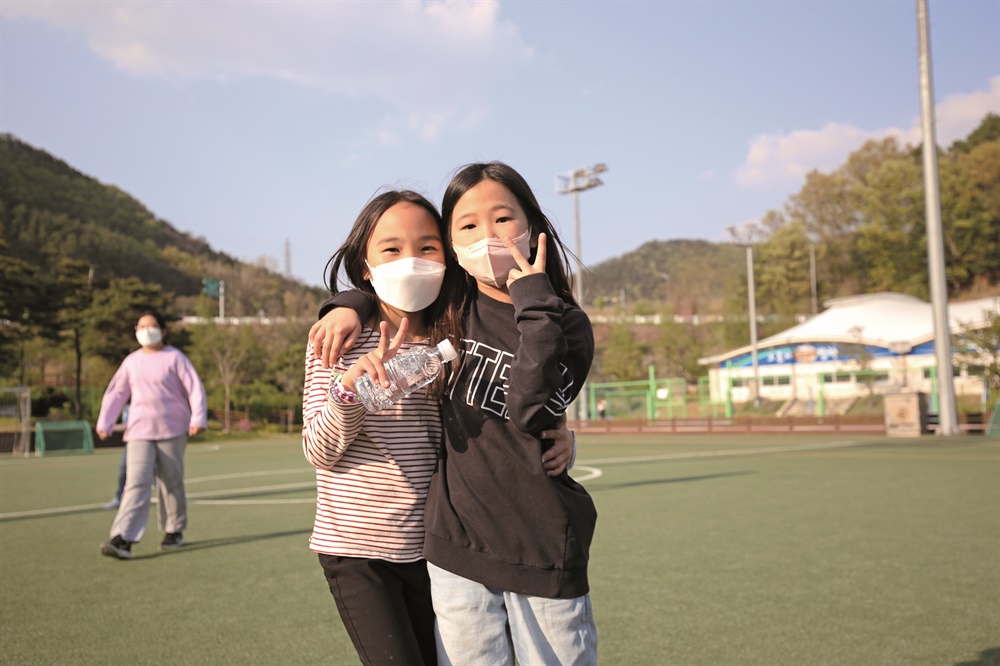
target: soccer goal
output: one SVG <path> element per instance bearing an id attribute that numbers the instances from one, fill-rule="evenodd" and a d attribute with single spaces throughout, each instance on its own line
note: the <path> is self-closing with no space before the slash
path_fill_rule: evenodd
<path id="1" fill-rule="evenodd" d="M 26 456 L 30 454 L 30 436 L 31 410 L 30 389 L 26 387 L 0 388 L 0 453 L 9 453 Z"/>
<path id="2" fill-rule="evenodd" d="M 93 453 L 93 440 L 89 423 L 85 421 L 58 421 L 46 422 L 40 421 L 35 423 L 35 456 L 43 456 L 50 453 Z"/>

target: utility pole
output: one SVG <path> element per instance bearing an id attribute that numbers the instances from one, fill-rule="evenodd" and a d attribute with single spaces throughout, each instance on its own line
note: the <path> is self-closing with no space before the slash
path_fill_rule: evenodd
<path id="1" fill-rule="evenodd" d="M 584 308 L 583 269 L 582 263 L 581 234 L 579 208 L 579 192 L 597 187 L 604 183 L 596 176 L 607 171 L 607 166 L 601 162 L 591 167 L 576 169 L 567 173 L 557 175 L 557 183 L 556 190 L 558 194 L 573 193 L 575 236 L 575 258 L 576 268 L 573 279 L 574 295 L 580 308 Z M 582 385 L 576 399 L 577 409 L 577 418 L 582 421 L 588 420 L 588 411 L 586 386 Z"/>
<path id="2" fill-rule="evenodd" d="M 755 407 L 760 407 L 760 386 L 758 360 L 757 337 L 757 327 L 755 301 L 755 285 L 752 246 L 747 244 L 748 302 L 752 359 L 754 392 L 753 393 Z"/>
<path id="3" fill-rule="evenodd" d="M 291 280 L 292 275 L 291 266 L 291 250 L 290 239 L 286 238 L 285 242 L 284 251 L 284 261 L 285 263 L 284 268 L 285 276 Z"/>
<path id="4" fill-rule="evenodd" d="M 818 313 L 817 290 L 816 270 L 815 261 L 815 245 L 810 244 L 809 248 L 810 264 L 811 297 L 812 299 L 812 315 L 814 316 Z"/>
<path id="5" fill-rule="evenodd" d="M 937 371 L 939 414 L 937 434 L 946 436 L 960 434 L 957 422 L 946 280 L 941 216 L 934 107 L 927 0 L 917 0 L 918 38 L 922 125 L 923 129 L 923 158 L 926 212 L 928 264 L 934 328 L 934 343 Z"/>

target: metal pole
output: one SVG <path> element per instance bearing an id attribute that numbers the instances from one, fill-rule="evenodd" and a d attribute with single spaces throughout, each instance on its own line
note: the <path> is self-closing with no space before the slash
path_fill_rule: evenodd
<path id="1" fill-rule="evenodd" d="M 576 272 L 574 282 L 574 288 L 577 302 L 579 307 L 583 308 L 583 286 L 581 238 L 581 232 L 579 210 L 579 191 L 574 189 L 573 194 L 574 208 L 575 240 Z"/>
<path id="2" fill-rule="evenodd" d="M 579 192 L 588 189 L 599 186 L 603 183 L 596 175 L 607 171 L 607 166 L 601 163 L 589 168 L 577 169 L 567 174 L 557 176 L 558 179 L 564 181 L 562 185 L 557 185 L 557 193 L 562 194 L 572 193 L 574 198 L 575 249 L 576 261 L 576 269 L 573 282 L 574 295 L 579 307 L 583 308 L 584 293 L 583 282 L 582 247 L 579 207 Z M 581 387 L 576 399 L 578 420 L 588 420 L 587 387 L 585 382 Z"/>
<path id="3" fill-rule="evenodd" d="M 225 319 L 225 284 L 224 280 L 220 280 L 219 287 L 219 316 L 220 320 Z"/>
<path id="4" fill-rule="evenodd" d="M 809 248 L 810 260 L 810 274 L 811 286 L 812 308 L 812 313 L 814 316 L 818 313 L 817 292 L 815 258 L 815 246 L 811 244 Z"/>
<path id="5" fill-rule="evenodd" d="M 578 306 L 583 309 L 583 284 L 581 238 L 581 232 L 579 210 L 579 189 L 573 191 L 574 209 L 575 239 L 576 271 L 574 281 L 574 287 Z M 576 398 L 577 408 L 577 418 L 581 421 L 586 421 L 588 417 L 587 392 L 586 382 L 583 383 Z"/>
<path id="6" fill-rule="evenodd" d="M 752 359 L 754 390 L 754 403 L 757 408 L 760 404 L 760 390 L 757 345 L 757 329 L 755 305 L 755 285 L 753 263 L 752 247 L 747 245 L 747 258 L 749 313 L 752 354 Z"/>
<path id="7" fill-rule="evenodd" d="M 957 422 L 948 309 L 936 146 L 935 122 L 927 4 L 926 0 L 917 0 L 919 63 L 923 136 L 923 157 L 927 226 L 929 279 L 932 304 L 939 401 L 939 423 L 937 434 L 946 436 L 960 434 Z"/>

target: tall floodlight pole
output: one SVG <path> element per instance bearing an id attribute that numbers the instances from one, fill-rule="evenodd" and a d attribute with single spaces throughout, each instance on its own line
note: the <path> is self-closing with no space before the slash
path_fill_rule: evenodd
<path id="1" fill-rule="evenodd" d="M 929 277 L 933 316 L 939 404 L 939 425 L 936 433 L 947 436 L 960 433 L 957 422 L 947 297 L 940 202 L 933 93 L 927 4 L 926 0 L 917 0 L 917 7 L 921 112 L 923 131 L 923 157 L 925 192 Z"/>
<path id="2" fill-rule="evenodd" d="M 596 176 L 607 171 L 607 166 L 601 162 L 591 167 L 580 168 L 564 174 L 557 175 L 557 183 L 556 190 L 558 194 L 573 194 L 574 210 L 575 245 L 575 257 L 576 269 L 573 280 L 574 294 L 579 307 L 583 308 L 584 291 L 583 286 L 583 275 L 579 205 L 579 192 L 597 187 L 604 183 Z M 576 399 L 577 409 L 577 418 L 582 421 L 587 420 L 587 401 L 586 386 L 582 385 Z"/>
<path id="3" fill-rule="evenodd" d="M 809 248 L 810 264 L 811 299 L 812 301 L 812 315 L 815 316 L 818 312 L 817 289 L 816 278 L 815 255 L 815 245 L 810 244 Z"/>
<path id="4" fill-rule="evenodd" d="M 755 282 L 754 275 L 752 246 L 747 245 L 748 302 L 751 343 L 751 349 L 754 389 L 754 403 L 755 407 L 760 407 L 760 386 L 758 360 L 757 337 L 757 324 L 755 302 Z"/>

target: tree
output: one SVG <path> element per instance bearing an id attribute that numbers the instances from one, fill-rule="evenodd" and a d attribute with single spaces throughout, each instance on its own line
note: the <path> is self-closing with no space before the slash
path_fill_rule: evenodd
<path id="1" fill-rule="evenodd" d="M 988 113 L 978 127 L 970 133 L 968 137 L 964 140 L 955 141 L 949 149 L 949 153 L 966 153 L 970 152 L 979 146 L 985 143 L 1000 141 L 1000 116 L 993 113 Z"/>
<path id="2" fill-rule="evenodd" d="M 287 415 L 286 422 L 288 432 L 291 432 L 297 405 L 301 405 L 304 380 L 304 363 L 306 348 L 305 342 L 291 345 L 287 345 L 274 357 L 267 369 L 266 374 L 273 378 L 272 382 L 287 398 Z"/>
<path id="3" fill-rule="evenodd" d="M 173 294 L 163 292 L 159 285 L 142 283 L 138 278 L 111 279 L 106 289 L 95 289 L 88 316 L 89 322 L 84 342 L 87 352 L 104 359 L 116 367 L 130 353 L 136 349 L 135 326 L 139 316 L 144 310 L 151 309 L 158 311 L 168 323 L 175 319 L 172 310 Z"/>
<path id="4" fill-rule="evenodd" d="M 28 263 L 15 258 L 0 255 L 0 373 L 6 376 L 16 368 L 19 372 L 19 383 L 23 385 L 25 381 L 23 359 L 23 347 L 25 340 L 34 334 L 39 315 L 44 315 L 44 297 L 40 291 L 35 269 Z"/>
<path id="5" fill-rule="evenodd" d="M 987 315 L 985 326 L 976 326 L 970 323 L 962 326 L 954 342 L 955 355 L 959 361 L 982 372 L 987 394 L 985 407 L 988 413 L 1000 399 L 1000 314 L 990 311 Z"/>
<path id="6" fill-rule="evenodd" d="M 755 295 L 762 307 L 760 312 L 789 316 L 811 312 L 811 286 L 809 248 L 810 243 L 804 228 L 800 222 L 791 222 L 775 229 L 766 242 L 755 247 Z"/>
<path id="7" fill-rule="evenodd" d="M 601 364 L 601 373 L 604 378 L 611 381 L 624 381 L 639 380 L 644 378 L 644 370 L 642 366 L 642 352 L 634 337 L 626 325 L 616 324 L 611 328 L 607 347 L 604 353 Z"/>
<path id="8" fill-rule="evenodd" d="M 912 160 L 912 155 L 902 149 L 895 137 L 869 141 L 849 156 L 846 163 L 831 173 L 810 172 L 801 191 L 791 197 L 786 207 L 786 214 L 791 221 L 801 223 L 808 236 L 824 247 L 824 261 L 817 266 L 819 280 L 832 288 L 832 295 L 845 295 L 865 291 L 864 283 L 867 267 L 859 268 L 856 258 L 856 240 L 859 229 L 872 222 L 865 205 L 870 202 L 876 173 L 888 162 L 903 159 Z"/>
<path id="9" fill-rule="evenodd" d="M 702 344 L 700 344 L 697 327 L 688 323 L 676 323 L 672 321 L 668 321 L 661 326 L 659 340 L 657 346 L 658 352 L 656 362 L 658 367 L 663 367 L 667 377 L 683 377 L 686 383 L 691 384 L 696 383 L 697 379 L 701 372 L 701 367 L 698 363 L 698 359 L 702 354 Z"/>
<path id="10" fill-rule="evenodd" d="M 253 332 L 249 327 L 217 325 L 213 323 L 192 326 L 193 352 L 195 367 L 212 368 L 205 372 L 208 382 L 223 389 L 224 407 L 223 429 L 227 433 L 231 431 L 232 423 L 233 388 L 246 376 L 247 362 L 258 348 L 257 342 Z"/>
<path id="11" fill-rule="evenodd" d="M 906 155 L 884 156 L 880 164 L 871 166 L 866 175 L 865 184 L 856 191 L 857 214 L 861 221 L 856 232 L 853 268 L 863 292 L 898 291 L 920 297 L 927 297 L 927 273 L 926 228 L 923 185 L 920 167 L 912 157 Z"/>
<path id="12" fill-rule="evenodd" d="M 85 334 L 92 297 L 92 268 L 85 262 L 63 257 L 58 263 L 54 288 L 54 301 L 59 304 L 57 314 L 57 323 L 63 334 L 69 338 L 73 349 L 75 362 L 74 381 L 74 406 L 75 418 L 79 420 L 83 418 L 81 394 L 81 382 L 84 351 L 82 342 Z"/>
<path id="13" fill-rule="evenodd" d="M 942 215 L 948 283 L 955 290 L 987 287 L 1000 281 L 1000 213 L 1000 138 L 978 145 L 965 152 L 955 153 L 942 159 L 940 171 Z"/>

